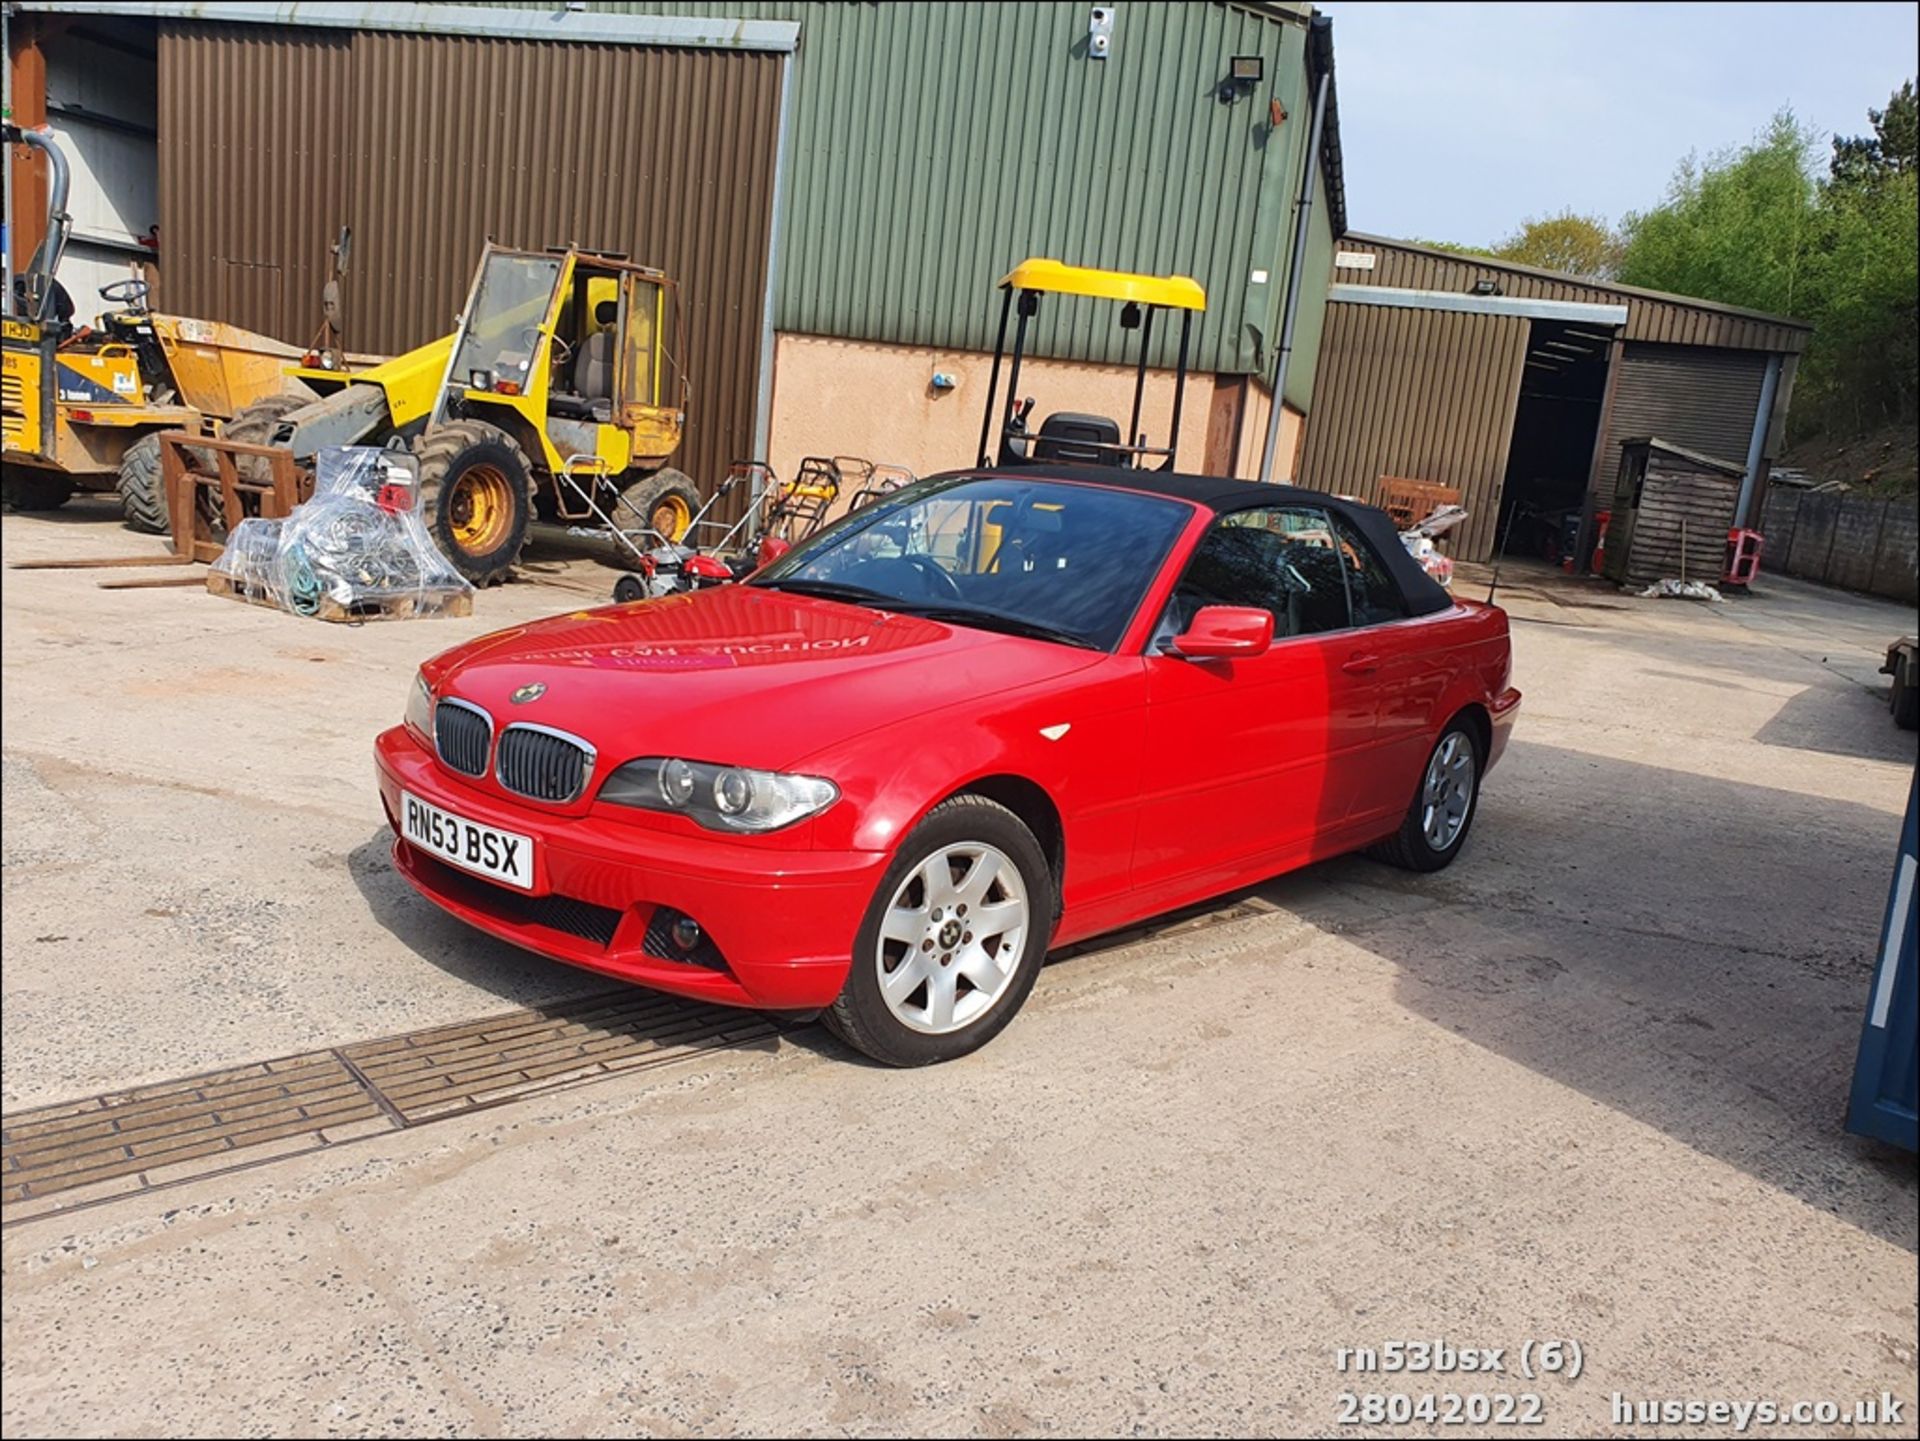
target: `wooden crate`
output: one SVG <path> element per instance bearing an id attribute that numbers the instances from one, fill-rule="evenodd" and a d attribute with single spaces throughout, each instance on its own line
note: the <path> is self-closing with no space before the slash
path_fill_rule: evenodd
<path id="1" fill-rule="evenodd" d="M 1383 475 L 1378 478 L 1379 507 L 1387 512 L 1398 530 L 1404 531 L 1425 518 L 1441 505 L 1456 505 L 1461 502 L 1462 492 L 1460 488 L 1429 481 Z"/>

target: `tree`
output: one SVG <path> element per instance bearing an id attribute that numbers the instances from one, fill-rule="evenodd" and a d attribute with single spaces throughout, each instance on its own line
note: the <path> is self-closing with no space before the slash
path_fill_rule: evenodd
<path id="1" fill-rule="evenodd" d="M 1920 147 L 1920 108 L 1917 104 L 1914 82 L 1910 80 L 1893 93 L 1885 110 L 1867 110 L 1872 136 L 1834 137 L 1830 173 L 1831 182 L 1844 186 L 1874 185 L 1892 176 L 1914 173 L 1916 166 L 1916 149 Z"/>
<path id="2" fill-rule="evenodd" d="M 1920 400 L 1920 172 L 1915 162 L 1915 92 L 1910 81 L 1893 94 L 1884 110 L 1868 110 L 1872 136 L 1836 138 L 1824 178 L 1815 137 L 1784 109 L 1751 145 L 1707 159 L 1682 161 L 1662 204 L 1624 219 L 1625 246 L 1617 278 L 1626 283 L 1797 317 L 1815 326 L 1797 380 L 1792 422 L 1796 435 L 1828 430 L 1855 432 L 1885 423 L 1913 423 Z"/>
<path id="3" fill-rule="evenodd" d="M 1494 252 L 1483 247 L 1472 246 L 1455 242 L 1431 239 L 1415 239 L 1406 243 L 1466 257 L 1492 257 Z"/>
<path id="4" fill-rule="evenodd" d="M 1623 220 L 1625 243 L 1616 276 L 1621 282 L 1785 314 L 1795 314 L 1801 295 L 1805 259 L 1812 239 L 1819 192 L 1812 170 L 1817 138 L 1784 108 L 1752 145 L 1701 160 L 1691 156 L 1680 163 L 1663 204 Z"/>
<path id="5" fill-rule="evenodd" d="M 1577 214 L 1570 209 L 1548 218 L 1529 218 L 1516 234 L 1497 245 L 1492 253 L 1499 258 L 1534 267 L 1590 278 L 1613 278 L 1621 258 L 1621 240 L 1602 218 Z"/>

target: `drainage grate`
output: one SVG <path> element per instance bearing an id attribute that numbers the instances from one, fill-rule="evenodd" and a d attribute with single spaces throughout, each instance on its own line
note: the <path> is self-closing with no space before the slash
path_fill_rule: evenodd
<path id="1" fill-rule="evenodd" d="M 767 1041 L 782 1028 L 763 1014 L 682 1001 L 633 986 L 503 1015 L 249 1065 L 0 1117 L 0 1223 L 14 1224 L 351 1140 L 475 1111 L 633 1070 L 662 1066 L 712 1049 Z M 1116 948 L 1278 909 L 1256 894 L 1242 895 L 1056 952 L 1054 958 Z"/>
<path id="2" fill-rule="evenodd" d="M 110 1194 L 220 1169 L 255 1156 L 316 1147 L 384 1114 L 376 1100 L 335 1053 L 317 1052 L 18 1114 L 0 1121 L 0 1207 L 9 1213 L 20 1203 L 82 1188 Z"/>
<path id="3" fill-rule="evenodd" d="M 376 1133 L 387 1132 L 628 1071 L 671 1063 L 710 1049 L 767 1040 L 780 1028 L 760 1013 L 684 1002 L 636 987 L 551 1005 L 22 1112 L 0 1118 L 0 1220 L 9 1224 Z"/>
<path id="4" fill-rule="evenodd" d="M 343 1048 L 343 1053 L 408 1124 L 496 1104 L 539 1091 L 680 1059 L 693 1052 L 772 1037 L 778 1028 L 762 1014 L 677 1000 L 636 988 L 484 1021 L 451 1026 Z"/>

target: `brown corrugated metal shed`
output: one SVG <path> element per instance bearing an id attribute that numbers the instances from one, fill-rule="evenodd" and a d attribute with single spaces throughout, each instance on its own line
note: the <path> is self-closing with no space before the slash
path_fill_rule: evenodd
<path id="1" fill-rule="evenodd" d="M 167 308 L 220 318 L 298 342 L 315 333 L 332 238 L 346 224 L 355 237 L 345 296 L 348 348 L 395 353 L 450 330 L 484 239 L 528 248 L 575 242 L 659 266 L 680 281 L 685 321 L 680 345 L 693 388 L 686 442 L 676 462 L 709 489 L 752 448 L 780 111 L 781 56 L 764 52 L 165 22 L 160 41 L 160 192 L 167 228 Z"/>
<path id="2" fill-rule="evenodd" d="M 1604 510 L 1611 500 L 1623 439 L 1655 433 L 1744 467 L 1770 364 L 1780 368 L 1761 465 L 1778 445 L 1794 369 L 1811 327 L 1787 318 L 1349 233 L 1337 247 L 1314 415 L 1307 427 L 1300 482 L 1316 489 L 1374 499 L 1383 475 L 1431 481 L 1457 487 L 1471 515 L 1452 543 L 1455 556 L 1478 561 L 1493 554 L 1524 381 L 1543 358 L 1528 348 L 1536 320 L 1578 327 L 1607 363 L 1604 393 L 1585 402 L 1595 417 L 1573 481 L 1583 472 L 1591 505 Z M 1756 494 L 1749 515 L 1758 517 L 1763 494 Z"/>
<path id="3" fill-rule="evenodd" d="M 1381 476 L 1437 480 L 1459 487 L 1469 514 L 1455 552 L 1468 558 L 1491 548 L 1498 497 L 1528 343 L 1528 321 L 1515 317 L 1355 305 L 1329 305 L 1323 342 L 1323 365 L 1332 362 L 1335 379 L 1317 391 L 1315 411 L 1307 423 L 1301 482 L 1316 489 L 1374 500 Z"/>
<path id="4" fill-rule="evenodd" d="M 1480 281 L 1494 282 L 1507 297 L 1599 304 L 1626 304 L 1630 312 L 1623 337 L 1626 341 L 1746 349 L 1797 354 L 1803 350 L 1812 327 L 1791 319 L 1705 301 L 1580 278 L 1484 257 L 1468 256 L 1351 232 L 1338 243 L 1340 253 L 1375 256 L 1372 270 L 1336 267 L 1336 283 L 1469 294 Z"/>

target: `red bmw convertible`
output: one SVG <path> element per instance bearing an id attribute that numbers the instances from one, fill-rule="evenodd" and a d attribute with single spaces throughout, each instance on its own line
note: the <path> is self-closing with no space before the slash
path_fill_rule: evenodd
<path id="1" fill-rule="evenodd" d="M 738 585 L 553 617 L 461 645 L 422 667 L 400 724 L 377 740 L 379 783 L 400 869 L 425 897 L 485 931 L 554 959 L 692 998 L 824 1017 L 843 1039 L 881 1062 L 910 1066 L 959 1057 L 1012 1021 L 1050 949 L 1325 858 L 1368 847 L 1393 864 L 1434 871 L 1458 856 L 1517 712 L 1505 613 L 1451 598 L 1412 562 L 1382 512 L 1289 487 L 1117 468 L 1037 465 L 936 476 L 858 510 Z"/>

